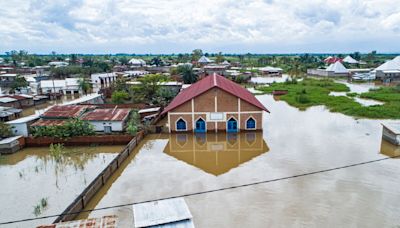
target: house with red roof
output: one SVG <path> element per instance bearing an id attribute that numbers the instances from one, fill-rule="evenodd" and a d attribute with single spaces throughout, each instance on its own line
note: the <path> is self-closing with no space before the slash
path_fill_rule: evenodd
<path id="1" fill-rule="evenodd" d="M 180 92 L 168 106 L 163 111 L 161 115 L 165 116 L 167 126 L 170 132 L 185 132 L 189 131 L 196 132 L 219 131 L 236 132 L 244 130 L 262 130 L 263 112 L 269 112 L 265 106 L 257 100 L 253 94 L 243 87 L 220 75 L 214 74 L 206 77 Z"/>
<path id="2" fill-rule="evenodd" d="M 85 113 L 80 119 L 87 121 L 94 126 L 94 130 L 100 132 L 108 133 L 115 132 L 121 132 L 125 129 L 131 109 L 119 109 L 115 108 L 113 109 L 96 109 L 90 112 Z"/>

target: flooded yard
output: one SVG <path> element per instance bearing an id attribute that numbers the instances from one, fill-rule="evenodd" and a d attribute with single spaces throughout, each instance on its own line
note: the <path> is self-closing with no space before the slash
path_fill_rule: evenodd
<path id="1" fill-rule="evenodd" d="M 263 132 L 238 133 L 233 135 L 221 134 L 194 135 L 190 134 L 148 135 L 137 149 L 137 156 L 131 156 L 125 167 L 116 174 L 106 189 L 97 194 L 91 208 L 98 208 L 194 193 L 286 177 L 369 161 L 399 154 L 400 149 L 381 140 L 382 128 L 380 120 L 357 119 L 337 113 L 332 113 L 322 106 L 312 107 L 302 112 L 282 101 L 275 101 L 271 95 L 256 96 L 272 112 L 264 115 L 264 125 Z M 383 161 L 290 179 L 184 197 L 193 216 L 196 227 L 395 227 L 400 225 L 400 180 L 400 159 L 388 159 Z M 116 214 L 120 219 L 120 227 L 130 227 L 133 222 L 132 206 L 125 206 L 111 209 L 90 212 L 89 217 Z M 88 217 L 88 214 L 80 214 L 80 218 Z"/>
<path id="2" fill-rule="evenodd" d="M 2 183 L 0 189 L 0 222 L 30 218 L 56 214 L 63 212 L 66 208 L 83 190 L 106 166 L 118 153 L 122 150 L 123 146 L 99 146 L 95 147 L 65 147 L 67 154 L 60 157 L 55 157 L 49 154 L 49 147 L 37 148 L 28 148 L 11 155 L 5 155 L 0 157 L 0 182 Z M 49 218 L 38 220 L 8 225 L 3 227 L 34 227 L 41 224 L 51 223 L 56 218 Z"/>

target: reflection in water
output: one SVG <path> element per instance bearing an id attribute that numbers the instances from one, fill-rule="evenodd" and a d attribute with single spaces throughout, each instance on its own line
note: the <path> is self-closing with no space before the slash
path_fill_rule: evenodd
<path id="1" fill-rule="evenodd" d="M 241 164 L 250 160 L 268 151 L 269 149 L 263 138 L 262 132 L 244 132 L 235 134 L 218 133 L 196 134 L 187 133 L 183 134 L 170 134 L 169 141 L 164 150 L 165 153 L 189 164 L 199 168 L 206 172 L 217 176 L 227 172 L 233 168 L 237 167 Z"/>
<path id="2" fill-rule="evenodd" d="M 400 155 L 400 146 L 397 146 L 383 139 L 382 139 L 380 151 L 380 153 L 389 157 L 399 157 Z"/>

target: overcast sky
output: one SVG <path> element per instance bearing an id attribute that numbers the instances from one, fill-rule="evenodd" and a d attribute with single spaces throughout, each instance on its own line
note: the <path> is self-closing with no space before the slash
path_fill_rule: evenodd
<path id="1" fill-rule="evenodd" d="M 276 53 L 351 52 L 355 51 L 368 52 L 375 50 L 379 52 L 400 52 L 400 0 L 250 0 L 246 1 L 234 0 L 167 0 L 144 0 L 140 1 L 124 0 L 0 0 L 0 54 L 6 51 L 23 49 L 33 53 L 49 53 L 53 51 L 60 53 L 169 53 L 190 52 L 197 47 L 206 52 L 243 53 Z"/>

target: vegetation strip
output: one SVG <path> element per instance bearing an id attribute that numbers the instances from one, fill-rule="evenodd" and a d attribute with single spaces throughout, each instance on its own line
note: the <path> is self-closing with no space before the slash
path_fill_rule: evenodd
<path id="1" fill-rule="evenodd" d="M 153 202 L 163 200 L 199 195 L 216 192 L 228 190 L 245 187 L 268 183 L 297 178 L 312 175 L 323 173 L 354 167 L 360 166 L 387 160 L 395 158 L 400 158 L 400 155 L 388 157 L 356 163 L 348 165 L 333 168 L 316 171 L 301 174 L 290 176 L 273 179 L 256 182 L 245 184 L 233 186 L 222 188 L 199 192 L 185 194 L 181 195 L 162 198 L 144 201 L 124 204 L 117 205 L 99 208 L 88 210 L 82 210 L 77 212 L 65 213 L 55 215 L 43 216 L 41 217 L 24 219 L 5 222 L 0 223 L 0 225 L 3 225 L 23 222 L 42 219 L 70 215 L 77 215 L 81 213 L 97 211 L 128 206 L 130 206 L 145 203 Z"/>
<path id="2" fill-rule="evenodd" d="M 384 102 L 382 105 L 363 106 L 352 98 L 358 95 L 353 93 L 348 93 L 348 96 L 332 96 L 328 94 L 331 92 L 349 92 L 350 90 L 346 85 L 335 82 L 330 79 L 320 79 L 306 78 L 302 81 L 292 80 L 288 80 L 282 83 L 273 83 L 269 86 L 261 86 L 256 89 L 266 93 L 272 93 L 277 90 L 288 90 L 287 94 L 280 96 L 280 99 L 285 101 L 290 105 L 303 110 L 313 106 L 324 105 L 332 112 L 339 112 L 349 116 L 370 118 L 383 119 L 400 119 L 400 86 L 394 87 L 381 87 L 359 95 L 362 98 L 372 99 Z"/>

